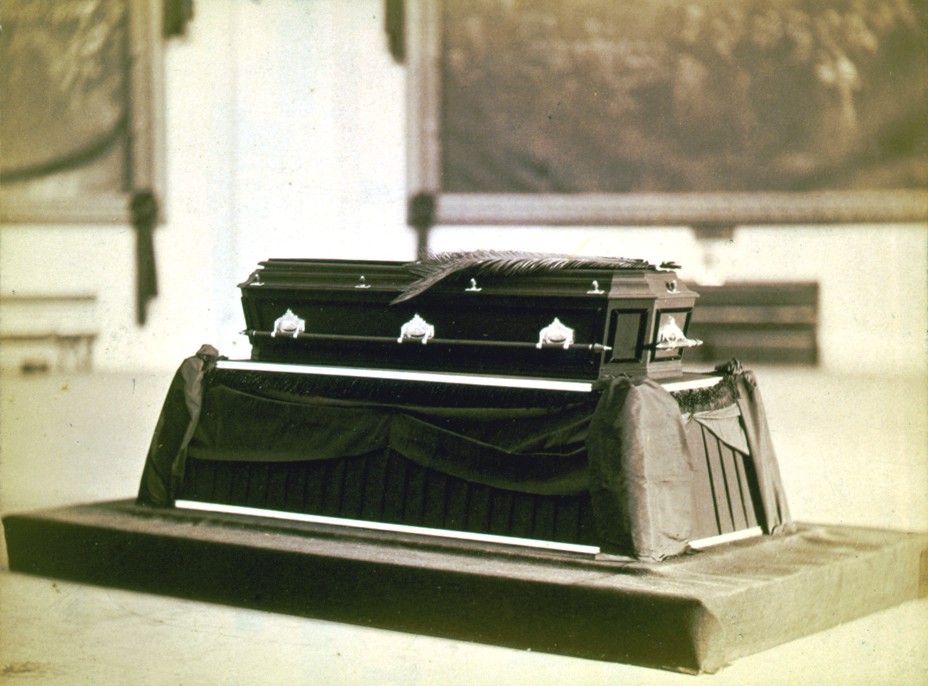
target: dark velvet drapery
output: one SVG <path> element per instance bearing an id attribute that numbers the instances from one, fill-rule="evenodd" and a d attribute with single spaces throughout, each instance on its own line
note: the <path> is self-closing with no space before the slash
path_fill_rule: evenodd
<path id="1" fill-rule="evenodd" d="M 603 550 L 633 555 L 642 559 L 659 559 L 684 552 L 692 534 L 694 460 L 688 445 L 684 418 L 677 400 L 654 381 L 614 378 L 598 382 L 596 392 L 528 404 L 496 403 L 488 392 L 486 403 L 390 402 L 280 389 L 266 378 L 262 383 L 238 382 L 229 372 L 214 374 L 217 351 L 206 345 L 196 355 L 184 361 L 173 380 L 153 437 L 140 485 L 139 504 L 170 507 L 183 483 L 186 459 L 235 462 L 298 462 L 342 459 L 387 449 L 421 466 L 468 481 L 508 491 L 546 496 L 572 496 L 588 492 L 592 500 L 598 541 Z M 757 476 L 766 533 L 778 532 L 789 524 L 788 510 L 756 380 L 738 368 L 725 379 L 738 394 L 728 407 L 738 416 Z"/>

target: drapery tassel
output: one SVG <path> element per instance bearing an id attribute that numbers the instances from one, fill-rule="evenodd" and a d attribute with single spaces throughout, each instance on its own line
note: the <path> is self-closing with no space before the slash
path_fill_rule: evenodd
<path id="1" fill-rule="evenodd" d="M 145 189 L 133 194 L 131 205 L 132 222 L 136 235 L 136 311 L 138 325 L 143 326 L 146 322 L 149 301 L 156 296 L 158 291 L 156 265 L 153 236 L 158 217 L 158 202 L 152 191 Z"/>

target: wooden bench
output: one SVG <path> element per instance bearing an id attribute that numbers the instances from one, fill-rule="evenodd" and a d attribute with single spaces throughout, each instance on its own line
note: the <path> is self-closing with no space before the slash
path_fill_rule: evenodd
<path id="1" fill-rule="evenodd" d="M 819 285 L 815 282 L 761 283 L 742 282 L 716 286 L 693 286 L 693 290 L 700 293 L 687 334 L 704 341 L 703 346 L 686 351 L 685 358 L 688 365 L 694 362 L 715 363 L 723 362 L 734 357 L 750 364 L 766 363 L 814 365 L 818 363 L 818 344 L 817 340 Z"/>
<path id="2" fill-rule="evenodd" d="M 59 371 L 71 370 L 88 371 L 92 369 L 94 344 L 97 336 L 96 332 L 63 333 L 53 332 L 30 333 L 0 334 L 0 345 L 17 344 L 25 345 L 47 343 L 56 351 L 55 369 Z M 21 371 L 33 372 L 38 371 L 47 371 L 47 364 L 42 360 L 26 358 L 20 366 Z"/>
<path id="3" fill-rule="evenodd" d="M 0 344 L 4 349 L 4 367 L 17 363 L 18 371 L 29 372 L 47 371 L 52 368 L 58 371 L 87 371 L 92 368 L 94 344 L 98 335 L 95 316 L 96 296 L 92 294 L 13 294 L 0 297 Z"/>

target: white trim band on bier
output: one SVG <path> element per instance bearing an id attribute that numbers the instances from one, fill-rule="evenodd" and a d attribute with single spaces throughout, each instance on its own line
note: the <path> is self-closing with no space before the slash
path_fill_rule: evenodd
<path id="1" fill-rule="evenodd" d="M 219 360 L 216 366 L 221 369 L 345 377 L 427 382 L 478 386 L 578 392 L 592 392 L 593 382 L 523 377 L 492 376 L 386 369 L 381 369 L 257 362 L 246 360 Z M 716 375 L 701 376 L 684 380 L 657 380 L 667 392 L 713 387 L 721 378 Z"/>
<path id="2" fill-rule="evenodd" d="M 176 500 L 175 509 L 190 510 L 226 514 L 252 516 L 289 521 L 338 526 L 360 529 L 429 536 L 476 542 L 500 544 L 593 555 L 600 553 L 600 547 L 560 542 L 467 532 L 397 524 L 288 512 L 258 508 L 185 500 Z"/>

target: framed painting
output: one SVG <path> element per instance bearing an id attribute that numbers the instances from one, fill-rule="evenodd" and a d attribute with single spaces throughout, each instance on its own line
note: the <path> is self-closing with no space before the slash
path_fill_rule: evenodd
<path id="1" fill-rule="evenodd" d="M 163 184 L 161 47 L 162 9 L 159 0 L 63 0 L 55 3 L 24 0 L 6 0 L 3 7 L 3 36 L 0 42 L 0 91 L 3 95 L 0 137 L 3 153 L 0 159 L 0 215 L 4 222 L 79 223 L 129 222 L 132 193 L 145 190 L 157 195 Z"/>
<path id="2" fill-rule="evenodd" d="M 895 0 L 871 3 L 847 0 L 410 0 L 406 8 L 409 105 L 409 169 L 410 223 L 415 226 L 464 223 L 502 224 L 717 225 L 926 221 L 928 217 L 928 5 L 920 0 Z"/>

